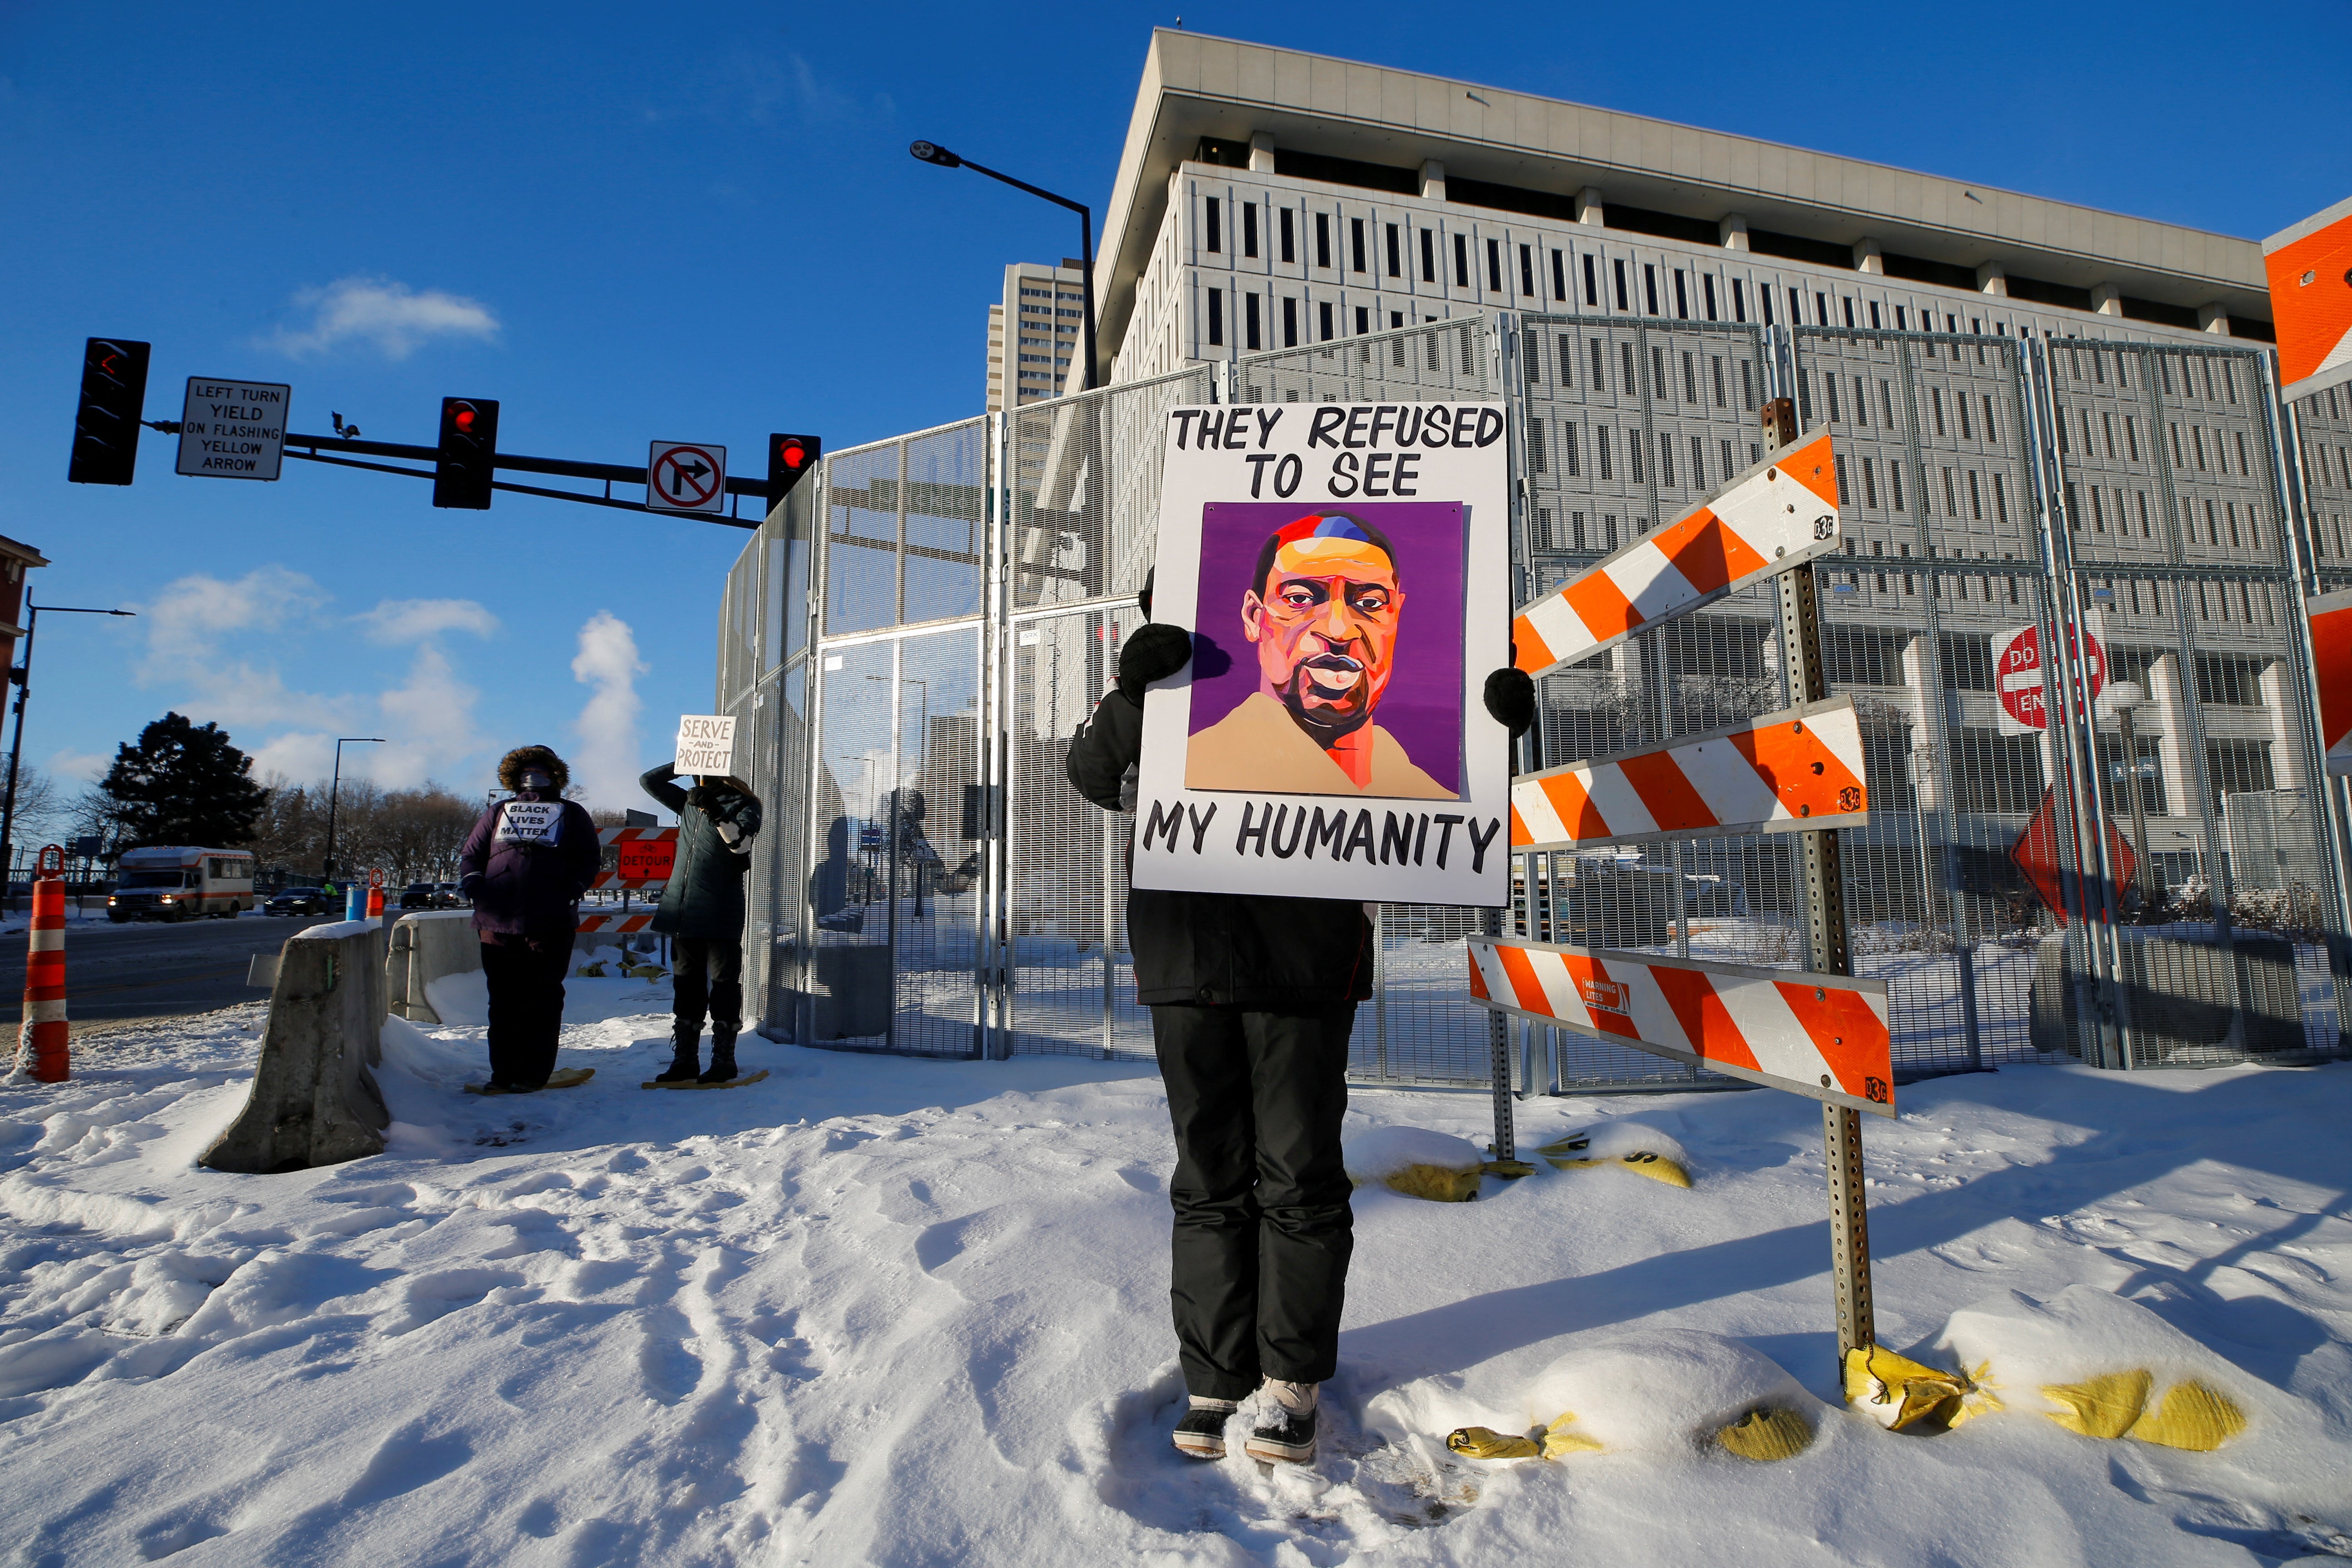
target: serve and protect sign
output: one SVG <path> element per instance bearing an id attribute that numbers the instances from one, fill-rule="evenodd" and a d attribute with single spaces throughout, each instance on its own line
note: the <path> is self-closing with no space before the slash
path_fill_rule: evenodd
<path id="1" fill-rule="evenodd" d="M 680 718 L 677 734 L 673 765 L 679 773 L 708 776 L 728 776 L 734 773 L 735 718 L 730 715 L 687 715 Z"/>
<path id="2" fill-rule="evenodd" d="M 1504 938 L 1472 937 L 1467 944 L 1473 997 L 1494 1009 L 1803 1096 L 1891 1118 L 1895 1116 L 1886 986 L 1883 982 L 1802 972 L 1685 962 L 1643 953 L 1581 948 Z"/>
<path id="3" fill-rule="evenodd" d="M 653 441 L 650 445 L 647 472 L 647 509 L 683 514 L 720 514 L 726 506 L 726 447 L 715 444 Z"/>
<path id="4" fill-rule="evenodd" d="M 1998 710 L 1997 717 L 2000 733 L 2011 736 L 2045 731 L 2048 727 L 2045 675 L 2038 626 L 2029 626 L 1993 634 L 1990 639 Z M 2078 629 L 2088 676 L 2090 699 L 2095 702 L 2106 685 L 2106 671 L 2103 647 L 2097 636 L 2086 627 Z"/>
<path id="5" fill-rule="evenodd" d="M 186 388 L 176 469 L 179 475 L 268 480 L 279 479 L 291 391 L 289 384 L 248 383 L 220 378 L 190 377 Z"/>
<path id="6" fill-rule="evenodd" d="M 1360 403 L 1174 407 L 1166 422 L 1152 619 L 1191 633 L 1192 659 L 1146 692 L 1131 883 L 1149 889 L 1499 907 L 1508 900 L 1509 737 L 1480 699 L 1486 675 L 1509 662 L 1508 490 L 1505 409 L 1498 403 Z"/>

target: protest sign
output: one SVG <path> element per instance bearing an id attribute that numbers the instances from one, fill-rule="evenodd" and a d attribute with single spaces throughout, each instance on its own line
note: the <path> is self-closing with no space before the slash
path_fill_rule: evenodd
<path id="1" fill-rule="evenodd" d="M 1486 712 L 1480 694 L 1487 673 L 1510 663 L 1506 418 L 1498 404 L 1324 404 L 1175 408 L 1168 415 L 1156 573 L 1154 618 L 1192 632 L 1193 660 L 1146 695 L 1133 882 L 1146 888 L 1499 907 L 1507 898 L 1508 733 Z"/>

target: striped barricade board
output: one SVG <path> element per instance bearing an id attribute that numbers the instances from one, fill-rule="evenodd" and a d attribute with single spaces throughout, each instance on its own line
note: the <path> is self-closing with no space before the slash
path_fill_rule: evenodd
<path id="1" fill-rule="evenodd" d="M 2318 691 L 2321 736 L 2326 754 L 2326 771 L 2331 774 L 2352 773 L 2352 589 L 2305 599 L 2314 653 L 2315 678 Z"/>
<path id="2" fill-rule="evenodd" d="M 1520 669 L 1538 677 L 1615 645 L 1634 632 L 1679 616 L 1752 583 L 1843 547 L 1838 490 L 1830 436 L 1825 426 L 1750 469 L 1669 526 L 1622 547 L 1518 613 L 1512 626 L 1516 662 Z"/>
<path id="3" fill-rule="evenodd" d="M 655 917 L 652 910 L 640 914 L 600 914 L 581 916 L 576 930 L 584 932 L 632 933 L 646 930 Z"/>
<path id="4" fill-rule="evenodd" d="M 591 884 L 592 888 L 635 887 L 661 884 L 668 880 L 674 867 L 678 829 L 672 827 L 607 827 L 600 830 L 600 846 L 607 847 L 618 846 L 618 860 L 614 871 L 599 873 Z"/>
<path id="5" fill-rule="evenodd" d="M 1513 780 L 1510 846 L 1516 851 L 1544 851 L 1691 837 L 1804 831 L 1860 826 L 1868 820 L 1868 795 L 1857 715 L 1850 698 L 1838 698 L 1756 718 L 1714 734 L 1678 740 L 1663 747 L 1544 770 Z"/>
<path id="6" fill-rule="evenodd" d="M 1882 982 L 1807 973 L 1688 962 L 1648 954 L 1581 948 L 1505 938 L 1473 937 L 1468 942 L 1471 987 L 1475 999 L 1490 1008 L 1820 1100 L 1891 1118 L 1895 1115 L 1886 987 Z"/>

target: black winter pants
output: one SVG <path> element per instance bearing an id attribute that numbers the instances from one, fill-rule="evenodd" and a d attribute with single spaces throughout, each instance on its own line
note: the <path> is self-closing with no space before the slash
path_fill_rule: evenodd
<path id="1" fill-rule="evenodd" d="M 488 996 L 488 1048 L 491 1079 L 535 1089 L 543 1086 L 555 1067 L 564 1000 L 563 982 L 569 968 L 573 946 L 568 934 L 549 938 L 538 951 L 521 942 L 480 944 Z"/>
<path id="2" fill-rule="evenodd" d="M 740 940 L 707 939 L 681 937 L 674 939 L 674 1020 L 680 1037 L 691 1032 L 698 1039 L 707 1009 L 715 1040 L 731 1040 L 740 1032 L 742 951 Z"/>
<path id="3" fill-rule="evenodd" d="M 1170 1194 L 1174 1213 L 1171 1301 L 1188 1392 L 1198 1396 L 1237 1400 L 1255 1391 L 1264 1377 L 1317 1384 L 1333 1375 L 1352 1238 L 1351 1189 L 1340 1152 L 1353 1003 L 1295 1012 L 1247 1011 L 1236 1006 L 1164 1005 L 1151 1007 L 1156 1050 L 1170 1103 L 1178 1156 Z"/>

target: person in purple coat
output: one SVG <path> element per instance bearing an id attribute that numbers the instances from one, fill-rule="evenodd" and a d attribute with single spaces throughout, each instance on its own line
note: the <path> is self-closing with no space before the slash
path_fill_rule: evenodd
<path id="1" fill-rule="evenodd" d="M 551 748 L 532 744 L 508 752 L 499 764 L 499 781 L 514 797 L 493 805 L 474 825 L 458 861 L 460 890 L 471 899 L 488 992 L 489 1093 L 532 1092 L 544 1087 L 555 1065 L 564 998 L 563 983 L 572 953 L 580 900 L 598 872 L 602 857 L 598 832 L 586 809 L 562 795 L 570 779 L 567 765 Z"/>

